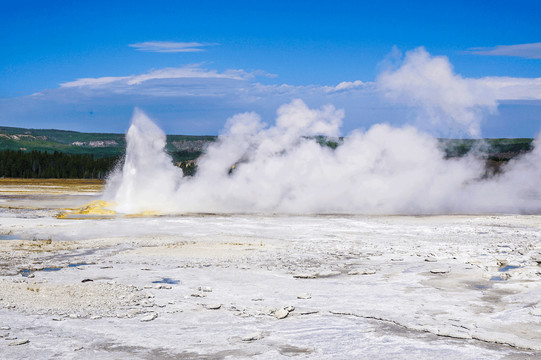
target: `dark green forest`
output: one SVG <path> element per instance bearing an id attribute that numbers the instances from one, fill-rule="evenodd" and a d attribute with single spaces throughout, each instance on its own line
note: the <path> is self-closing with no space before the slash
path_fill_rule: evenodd
<path id="1" fill-rule="evenodd" d="M 112 157 L 96 158 L 91 154 L 70 154 L 58 152 L 47 152 L 33 151 L 29 152 L 8 150 L 0 151 L 0 177 L 25 178 L 74 178 L 97 179 L 104 179 L 108 172 L 113 169 L 120 157 Z"/>
<path id="2" fill-rule="evenodd" d="M 52 152 L 33 151 L 27 152 L 20 150 L 16 151 L 12 150 L 4 150 L 0 152 L 0 177 L 13 178 L 52 178 L 75 179 L 105 179 L 108 173 L 112 171 L 115 166 L 122 158 L 122 156 L 100 157 L 96 157 L 92 154 L 76 154 L 64 153 L 56 151 Z M 181 168 L 185 176 L 194 176 L 197 167 L 194 160 L 202 153 L 200 152 L 179 151 L 171 154 L 175 160 L 175 165 Z"/>
<path id="3" fill-rule="evenodd" d="M 69 178 L 104 179 L 124 155 L 126 147 L 125 134 L 89 133 L 49 129 L 29 129 L 0 126 L 0 177 L 27 178 Z M 167 142 L 166 151 L 171 156 L 174 163 L 182 169 L 185 175 L 189 176 L 194 174 L 197 167 L 195 161 L 203 152 L 205 147 L 210 143 L 216 140 L 216 136 L 201 136 L 167 135 Z"/>
<path id="4" fill-rule="evenodd" d="M 124 155 L 126 144 L 124 134 L 83 133 L 59 130 L 42 130 L 6 127 L 0 126 L 0 177 L 25 178 L 65 178 L 104 179 Z M 532 139 L 439 139 L 439 143 L 447 158 L 461 157 L 471 152 L 486 160 L 487 171 L 497 173 L 501 166 L 513 158 L 532 150 Z M 217 140 L 216 136 L 167 135 L 166 151 L 172 158 L 173 163 L 181 168 L 185 176 L 193 176 L 197 170 L 197 159 L 204 153 L 207 146 Z M 343 143 L 344 138 L 327 138 L 323 136 L 312 137 L 322 146 L 335 149 Z"/>

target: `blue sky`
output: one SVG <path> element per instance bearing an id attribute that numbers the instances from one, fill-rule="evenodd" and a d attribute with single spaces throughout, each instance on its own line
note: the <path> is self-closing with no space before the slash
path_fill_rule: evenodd
<path id="1" fill-rule="evenodd" d="M 490 137 L 533 137 L 541 128 L 541 26 L 539 20 L 541 3 L 537 1 L 477 1 L 343 1 L 339 2 L 293 1 L 254 2 L 247 1 L 3 1 L 0 20 L 0 125 L 40 128 L 54 128 L 98 132 L 124 132 L 134 107 L 140 106 L 169 133 L 217 134 L 228 117 L 240 112 L 255 111 L 272 123 L 277 107 L 299 97 L 312 107 L 332 104 L 345 110 L 343 134 L 381 122 L 397 125 L 413 123 L 439 135 L 473 134 L 460 116 L 475 117 L 481 128 L 480 135 Z M 425 76 L 425 67 L 449 73 L 440 78 L 428 74 L 426 82 L 400 81 L 400 77 Z M 431 94 L 439 93 L 439 85 L 443 86 L 442 95 L 454 89 L 467 94 L 463 100 L 455 102 Z M 395 80 L 382 83 L 383 74 L 392 74 Z M 465 111 L 449 110 L 453 105 Z"/>

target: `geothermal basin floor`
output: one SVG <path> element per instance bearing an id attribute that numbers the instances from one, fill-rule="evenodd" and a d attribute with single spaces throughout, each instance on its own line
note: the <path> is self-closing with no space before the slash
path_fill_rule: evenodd
<path id="1" fill-rule="evenodd" d="M 297 359 L 541 359 L 541 216 L 510 215 L 392 216 L 324 215 L 317 216 L 201 215 L 139 217 L 112 216 L 108 217 L 55 218 L 64 206 L 81 206 L 99 197 L 100 184 L 80 190 L 70 184 L 68 191 L 38 186 L 29 190 L 27 184 L 7 188 L 0 183 L 0 354 L 2 359 L 276 359 L 293 357 Z"/>

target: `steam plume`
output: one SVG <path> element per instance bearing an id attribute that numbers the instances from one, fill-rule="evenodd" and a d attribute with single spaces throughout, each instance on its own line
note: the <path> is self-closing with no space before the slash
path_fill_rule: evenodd
<path id="1" fill-rule="evenodd" d="M 131 125 L 126 135 L 127 149 L 123 167 L 119 168 L 109 177 L 105 192 L 106 196 L 118 204 L 116 211 L 130 213 L 173 207 L 175 203 L 171 201 L 171 194 L 177 193 L 177 187 L 182 176 L 182 171 L 173 165 L 170 157 L 165 153 L 166 137 L 162 130 L 157 127 L 141 110 L 135 109 Z"/>
<path id="2" fill-rule="evenodd" d="M 538 213 L 541 209 L 541 201 L 538 185 L 541 175 L 541 147 L 537 138 L 534 151 L 508 164 L 503 175 L 489 179 L 482 179 L 485 163 L 471 155 L 457 159 L 446 159 L 435 138 L 410 126 L 396 128 L 383 124 L 374 125 L 365 132 L 356 131 L 345 137 L 343 143 L 334 150 L 319 144 L 311 135 L 337 136 L 344 114 L 330 105 L 319 109 L 310 109 L 299 99 L 279 108 L 275 125 L 267 126 L 256 113 L 239 114 L 228 120 L 223 133 L 199 161 L 198 173 L 192 178 L 184 177 L 163 151 L 166 136 L 140 111 L 136 111 L 127 135 L 128 147 L 124 166 L 113 174 L 107 186 L 106 196 L 118 203 L 117 211 L 128 213 L 153 210 L 165 213 L 207 212 L 214 213 L 276 213 L 299 214 L 326 213 L 401 214 L 494 213 Z"/>
<path id="3" fill-rule="evenodd" d="M 378 77 L 377 84 L 379 89 L 391 100 L 416 107 L 421 110 L 420 115 L 417 122 L 421 125 L 433 129 L 452 129 L 457 133 L 461 132 L 473 137 L 479 137 L 481 133 L 481 123 L 483 112 L 496 112 L 497 104 L 497 95 L 493 88 L 488 86 L 486 82 L 473 79 L 466 79 L 455 73 L 447 57 L 441 56 L 432 56 L 423 48 L 421 47 L 406 53 L 403 63 L 398 69 L 385 71 Z"/>

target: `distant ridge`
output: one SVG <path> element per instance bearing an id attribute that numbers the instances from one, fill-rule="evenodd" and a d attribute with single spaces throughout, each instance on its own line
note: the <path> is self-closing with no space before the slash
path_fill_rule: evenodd
<path id="1" fill-rule="evenodd" d="M 0 126 L 0 151 L 21 151 L 25 153 L 35 151 L 52 153 L 56 152 L 73 155 L 92 155 L 94 159 L 107 158 L 118 158 L 124 155 L 126 146 L 125 135 L 116 133 L 88 133 L 66 130 L 44 129 L 34 129 Z M 478 156 L 483 157 L 486 161 L 486 168 L 489 173 L 496 173 L 500 171 L 500 167 L 511 159 L 532 150 L 533 139 L 527 138 L 500 138 L 498 139 L 438 139 L 442 150 L 445 152 L 447 158 L 460 157 L 472 151 Z M 186 168 L 195 169 L 197 159 L 205 150 L 206 146 L 216 140 L 218 136 L 167 135 L 166 151 L 170 154 L 176 164 L 186 170 Z M 314 139 L 323 146 L 335 148 L 343 142 L 344 138 L 330 139 L 319 136 Z"/>
<path id="2" fill-rule="evenodd" d="M 91 154 L 97 157 L 116 157 L 124 154 L 126 145 L 125 135 L 116 133 L 87 133 L 67 130 L 45 129 L 34 129 L 0 126 L 0 150 L 22 151 L 27 152 L 36 151 L 59 152 L 71 154 Z M 167 143 L 166 150 L 178 161 L 186 157 L 191 158 L 195 155 L 199 155 L 207 144 L 216 140 L 217 136 L 167 135 Z"/>

